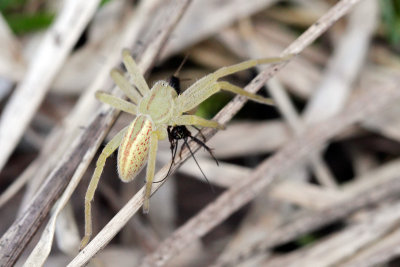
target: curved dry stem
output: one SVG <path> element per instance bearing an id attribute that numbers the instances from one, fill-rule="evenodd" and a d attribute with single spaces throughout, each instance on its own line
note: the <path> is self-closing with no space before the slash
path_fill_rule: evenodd
<path id="1" fill-rule="evenodd" d="M 202 236 L 242 205 L 247 202 L 255 196 L 252 191 L 254 185 L 241 183 L 229 190 L 230 194 L 225 194 L 182 227 L 178 230 L 160 246 L 158 250 L 145 259 L 144 265 L 157 266 L 162 265 L 169 259 L 175 255 L 192 241 Z M 99 233 L 77 257 L 71 262 L 69 266 L 79 266 L 85 263 L 107 244 L 139 209 L 143 202 L 143 187 Z M 360 0 L 345 0 L 340 2 L 333 7 L 294 42 L 280 55 L 283 56 L 294 53 L 300 53 L 303 49 L 309 45 L 325 31 L 336 21 L 350 10 Z M 278 71 L 285 66 L 288 62 L 283 62 L 271 66 L 267 68 L 254 79 L 244 90 L 255 93 L 270 78 Z M 240 109 L 246 101 L 246 98 L 237 96 L 221 110 L 214 119 L 222 124 L 226 124 Z M 250 189 L 251 194 L 246 190 L 245 196 L 236 200 L 236 204 L 231 202 L 231 197 L 232 191 L 240 195 L 238 189 Z M 168 171 L 170 164 L 169 162 L 155 175 L 155 181 L 163 180 Z M 190 155 L 186 148 L 182 154 L 182 158 L 172 167 L 172 171 L 179 167 Z M 206 129 L 203 133 L 208 139 L 217 132 L 213 129 Z M 166 180 L 153 185 L 153 194 Z M 198 149 L 199 145 L 192 143 L 191 147 L 193 151 Z M 260 176 L 260 170 L 254 176 L 253 180 Z M 286 155 L 288 151 L 284 151 L 280 153 Z M 327 132 L 328 136 L 334 132 Z M 282 164 L 283 168 L 288 165 Z M 296 158 L 300 155 L 296 153 Z M 265 179 L 261 181 L 270 181 Z M 220 212 L 222 208 L 224 212 Z"/>
<path id="2" fill-rule="evenodd" d="M 24 212 L 11 226 L 5 233 L 0 240 L 0 262 L 5 266 L 13 266 L 21 253 L 46 217 L 54 203 L 60 195 L 83 160 L 93 157 L 95 153 L 95 149 L 105 137 L 106 133 L 111 126 L 118 113 L 112 109 L 107 109 L 107 111 L 98 113 L 93 120 L 89 127 L 83 130 L 81 134 L 77 136 L 73 146 L 66 152 L 66 156 L 61 160 L 51 174 L 47 177 L 46 181 Z M 142 70 L 148 70 L 154 64 L 161 49 L 174 27 L 185 11 L 191 0 L 173 0 L 169 1 L 160 1 L 162 6 L 152 19 L 156 19 L 164 23 L 156 23 L 150 30 L 147 23 L 142 25 L 142 33 L 137 35 L 144 40 L 133 40 L 132 46 L 138 43 L 144 44 L 141 46 L 135 46 L 135 55 L 139 57 L 140 66 Z"/>

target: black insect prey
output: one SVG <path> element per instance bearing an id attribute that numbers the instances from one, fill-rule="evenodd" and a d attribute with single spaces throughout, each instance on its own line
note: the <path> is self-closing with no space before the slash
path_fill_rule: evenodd
<path id="1" fill-rule="evenodd" d="M 195 142 L 205 149 L 211 156 L 215 161 L 217 165 L 219 165 L 218 161 L 212 153 L 212 149 L 208 147 L 205 143 L 205 138 L 197 127 L 191 126 L 196 129 L 202 137 L 203 141 L 195 136 L 193 136 L 186 126 L 182 125 L 175 126 L 168 126 L 167 130 L 168 134 L 168 138 L 170 143 L 170 147 L 172 158 L 171 164 L 167 174 L 165 178 L 161 180 L 153 183 L 162 182 L 169 175 L 173 165 L 175 164 L 175 160 L 177 152 L 179 140 L 183 140 L 183 144 L 182 144 L 180 152 L 180 156 L 185 145 L 187 147 L 196 164 L 197 165 L 206 181 L 210 184 L 212 191 L 214 190 L 200 166 L 195 157 L 193 152 L 190 147 L 188 143 L 188 139 Z M 180 80 L 176 75 L 179 71 L 180 67 L 185 63 L 183 62 L 176 73 L 169 78 L 168 83 L 172 88 L 174 88 L 178 95 L 181 93 L 181 89 Z"/>

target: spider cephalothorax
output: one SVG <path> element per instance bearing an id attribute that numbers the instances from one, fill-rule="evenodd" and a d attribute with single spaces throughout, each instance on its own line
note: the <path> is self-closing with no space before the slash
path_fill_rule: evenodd
<path id="1" fill-rule="evenodd" d="M 217 122 L 186 113 L 220 90 L 224 90 L 247 97 L 251 100 L 266 104 L 272 104 L 271 100 L 248 92 L 226 81 L 217 81 L 222 77 L 262 64 L 276 63 L 288 59 L 293 56 L 282 58 L 270 58 L 250 60 L 230 66 L 221 68 L 197 81 L 181 94 L 177 93 L 175 89 L 166 81 L 159 81 L 150 89 L 128 50 L 123 50 L 123 61 L 129 75 L 128 80 L 122 72 L 115 69 L 111 70 L 111 76 L 120 89 L 127 95 L 131 102 L 116 97 L 103 92 L 97 92 L 96 97 L 101 101 L 121 110 L 136 116 L 130 125 L 121 130 L 104 148 L 96 163 L 96 168 L 89 185 L 85 198 L 85 235 L 81 243 L 81 249 L 87 244 L 92 233 L 91 214 L 91 203 L 107 158 L 119 147 L 118 154 L 118 171 L 120 179 L 125 182 L 131 181 L 141 169 L 147 160 L 146 181 L 143 209 L 144 213 L 149 212 L 149 200 L 154 177 L 156 156 L 158 141 L 168 137 L 168 127 L 189 126 L 212 127 L 210 128 L 224 129 L 225 127 Z M 188 134 L 186 138 L 195 138 Z"/>
<path id="2" fill-rule="evenodd" d="M 170 167 L 166 176 L 163 180 L 168 176 L 172 167 L 175 162 L 176 152 L 177 154 L 178 144 L 179 140 L 183 140 L 183 143 L 181 147 L 180 154 L 181 155 L 183 148 L 186 145 L 204 177 L 208 181 L 206 177 L 198 163 L 195 157 L 188 144 L 188 139 L 189 139 L 197 143 L 202 147 L 208 151 L 210 155 L 211 155 L 218 165 L 218 161 L 214 156 L 211 149 L 204 143 L 205 139 L 203 135 L 203 141 L 199 140 L 197 137 L 193 136 L 185 125 L 179 125 L 175 126 L 168 126 L 167 130 L 168 134 L 168 138 L 170 143 L 170 147 L 172 158 Z M 168 81 L 169 85 L 174 88 L 177 94 L 181 94 L 181 85 L 180 80 L 175 74 L 170 77 Z M 194 126 L 193 127 L 201 134 L 200 130 Z M 180 68 L 183 63 L 182 63 L 177 72 L 178 73 Z"/>

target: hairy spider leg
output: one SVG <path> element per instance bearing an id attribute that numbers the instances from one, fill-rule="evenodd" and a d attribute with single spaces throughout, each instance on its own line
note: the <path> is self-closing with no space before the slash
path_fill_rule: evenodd
<path id="1" fill-rule="evenodd" d="M 245 96 L 251 100 L 267 104 L 271 104 L 271 100 L 248 92 L 236 86 L 231 85 L 226 82 L 218 83 L 217 80 L 222 77 L 262 64 L 270 64 L 277 63 L 288 60 L 294 56 L 292 54 L 286 57 L 269 58 L 250 60 L 230 66 L 224 67 L 206 76 L 199 80 L 177 97 L 177 105 L 180 114 L 190 110 L 197 106 L 212 95 L 221 90 L 231 91 L 237 94 Z"/>
<path id="2" fill-rule="evenodd" d="M 144 96 L 150 94 L 150 89 L 136 63 L 130 54 L 129 50 L 125 49 L 122 52 L 122 56 L 123 62 L 128 72 L 131 79 L 132 80 L 128 81 L 122 75 L 118 75 L 118 71 L 114 71 L 114 77 L 112 77 L 116 83 L 128 96 L 131 95 L 132 101 L 137 101 L 136 103 Z M 150 140 L 150 144 L 147 164 L 146 175 L 146 184 L 144 194 L 143 212 L 148 214 L 149 210 L 149 200 L 151 193 L 152 181 L 153 183 L 155 169 L 156 155 L 158 144 L 158 139 L 162 134 L 157 129 L 151 133 Z M 141 96 L 138 96 L 137 92 L 131 88 L 133 88 L 132 84 L 134 84 L 138 90 Z"/>
<path id="3" fill-rule="evenodd" d="M 175 159 L 178 147 L 179 140 L 184 139 L 186 143 L 188 137 L 189 137 L 207 150 L 216 162 L 218 166 L 219 164 L 211 150 L 206 144 L 195 137 L 193 137 L 190 131 L 183 125 L 177 126 L 167 126 L 168 139 L 169 138 L 171 154 L 172 158 L 170 166 L 166 176 L 162 180 L 154 182 L 155 183 L 163 182 L 169 175 L 173 165 L 175 164 Z M 178 69 L 168 80 L 169 85 L 175 90 L 178 95 L 181 93 L 180 78 L 177 76 L 180 70 L 187 58 L 186 55 L 184 59 L 180 65 Z M 198 131 L 205 141 L 205 136 L 201 133 L 200 129 L 195 126 L 192 126 Z M 184 144 L 182 144 L 180 152 L 180 158 L 181 155 Z M 199 168 L 205 177 L 203 172 L 199 165 Z M 193 155 L 192 155 L 196 162 L 197 162 Z M 179 130 L 179 133 L 176 132 Z"/>
<path id="4" fill-rule="evenodd" d="M 116 135 L 111 140 L 104 148 L 96 163 L 96 167 L 87 190 L 85 198 L 85 234 L 81 242 L 81 249 L 86 246 L 89 241 L 92 234 L 92 226 L 91 201 L 92 201 L 107 158 L 118 148 L 129 126 L 127 126 Z M 124 111 L 133 115 L 137 115 L 137 107 L 135 104 L 139 103 L 142 96 L 125 77 L 123 73 L 116 69 L 113 69 L 110 74 L 115 83 L 128 97 L 134 104 L 104 92 L 96 92 L 96 98 L 105 103 L 117 109 Z M 136 81 L 138 90 L 144 93 L 148 90 L 149 91 L 148 87 L 144 80 L 143 76 L 138 71 L 137 67 L 127 51 L 123 51 L 123 61 L 129 72 L 132 79 Z"/>
<path id="5" fill-rule="evenodd" d="M 172 126 L 179 125 L 196 125 L 204 127 L 214 128 L 221 129 L 225 129 L 225 126 L 215 121 L 209 120 L 207 120 L 201 117 L 194 115 L 188 115 L 184 114 L 184 115 L 177 116 L 176 118 L 171 119 L 171 122 Z"/>
<path id="6" fill-rule="evenodd" d="M 201 79 L 190 87 L 182 94 L 178 96 L 175 102 L 174 118 L 168 121 L 167 126 L 175 127 L 177 125 L 185 126 L 183 125 L 195 125 L 220 129 L 224 129 L 224 126 L 214 121 L 207 120 L 197 116 L 183 114 L 198 105 L 210 96 L 220 90 L 226 90 L 238 94 L 246 96 L 252 100 L 267 103 L 267 99 L 247 93 L 243 89 L 225 82 L 216 82 L 219 78 L 254 66 L 259 64 L 276 63 L 291 58 L 293 54 L 285 58 L 272 58 L 246 61 L 235 65 L 222 68 L 209 75 Z M 111 76 L 120 89 L 129 97 L 133 104 L 103 92 L 96 93 L 96 97 L 100 100 L 116 108 L 127 112 L 131 114 L 137 114 L 137 104 L 141 103 L 143 97 L 153 96 L 143 76 L 128 50 L 123 50 L 122 54 L 124 64 L 130 77 L 129 82 L 125 77 L 123 73 L 117 70 L 111 70 Z M 85 235 L 81 244 L 81 248 L 85 246 L 88 242 L 92 233 L 91 214 L 91 203 L 103 169 L 106 160 L 118 147 L 124 138 L 128 127 L 121 131 L 106 145 L 98 159 L 95 170 L 88 188 L 85 199 Z M 159 140 L 166 137 L 166 129 L 156 125 L 152 125 L 154 131 L 151 131 L 149 140 L 148 164 L 146 174 L 146 184 L 144 192 L 144 197 L 143 212 L 148 214 L 149 208 L 149 198 L 151 194 L 152 183 L 154 178 L 156 155 Z M 184 137 L 184 143 L 188 148 L 194 158 L 193 154 L 187 142 L 188 136 Z M 137 91 L 133 85 L 131 84 L 135 84 Z"/>
<path id="7" fill-rule="evenodd" d="M 144 196 L 143 211 L 146 215 L 149 211 L 149 201 L 151 194 L 152 185 L 154 177 L 155 169 L 156 158 L 158 143 L 158 139 L 159 139 L 157 130 L 151 133 L 150 144 L 148 159 L 146 173 L 146 182 Z"/>
<path id="8" fill-rule="evenodd" d="M 112 69 L 110 73 L 110 75 L 114 81 L 117 85 L 131 101 L 137 105 L 142 97 L 142 96 L 136 88 L 132 85 L 121 71 L 117 69 Z"/>
<path id="9" fill-rule="evenodd" d="M 128 127 L 123 128 L 118 134 L 113 137 L 109 143 L 105 146 L 100 155 L 96 163 L 96 167 L 87 190 L 85 197 L 85 234 L 81 242 L 81 249 L 85 247 L 90 239 L 92 232 L 92 228 L 91 201 L 93 200 L 96 189 L 107 158 L 118 148 L 128 128 Z"/>
<path id="10" fill-rule="evenodd" d="M 274 103 L 272 99 L 266 98 L 249 92 L 241 88 L 226 81 L 221 81 L 216 83 L 216 88 L 217 92 L 221 90 L 228 91 L 238 95 L 244 96 L 253 101 L 263 104 L 270 105 L 274 105 Z"/>
<path id="11" fill-rule="evenodd" d="M 131 84 L 135 84 L 142 96 L 144 96 L 150 92 L 150 89 L 147 84 L 141 72 L 136 63 L 130 54 L 129 50 L 125 48 L 122 52 L 122 58 L 125 66 L 131 78 Z"/>
<path id="12" fill-rule="evenodd" d="M 137 106 L 127 101 L 109 94 L 104 92 L 98 91 L 95 94 L 96 98 L 102 102 L 107 104 L 118 109 L 133 115 L 137 115 Z"/>

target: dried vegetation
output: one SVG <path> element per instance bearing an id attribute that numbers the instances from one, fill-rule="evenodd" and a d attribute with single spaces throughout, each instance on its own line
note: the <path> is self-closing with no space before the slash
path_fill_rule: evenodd
<path id="1" fill-rule="evenodd" d="M 51 8 L 57 15 L 49 27 L 28 35 L 15 35 L 0 16 L 0 187 L 0 209 L 1 219 L 0 265 L 53 266 L 116 266 L 180 266 L 373 266 L 386 263 L 399 264 L 400 225 L 400 66 L 395 45 L 389 43 L 381 18 L 382 8 L 375 0 L 308 1 L 296 0 L 281 2 L 270 0 L 249 1 L 193 0 L 109 1 L 101 6 L 98 0 L 69 0 L 57 5 L 38 0 L 29 2 L 27 9 Z M 273 108 L 251 103 L 246 105 L 243 97 L 228 98 L 222 93 L 200 106 L 197 112 L 228 125 L 226 131 L 202 130 L 220 163 L 218 167 L 202 149 L 195 156 L 216 191 L 210 190 L 186 148 L 167 180 L 154 184 L 150 215 L 142 216 L 140 210 L 143 200 L 143 175 L 139 175 L 132 184 L 123 184 L 116 178 L 115 157 L 109 159 L 93 204 L 95 236 L 83 251 L 78 251 L 83 228 L 83 197 L 94 167 L 91 163 L 103 141 L 133 119 L 99 103 L 93 93 L 100 89 L 121 96 L 109 77 L 109 70 L 121 63 L 121 49 L 126 47 L 131 50 L 143 72 L 152 80 L 165 79 L 174 72 L 184 56 L 190 55 L 180 75 L 186 85 L 220 67 L 252 58 L 297 54 L 290 62 L 257 68 L 231 77 L 234 83 L 272 97 L 277 105 Z M 156 181 L 164 178 L 170 166 L 169 143 L 163 142 L 158 155 Z M 190 143 L 193 150 L 200 149 L 196 143 Z M 230 121 L 242 109 L 236 120 Z"/>

